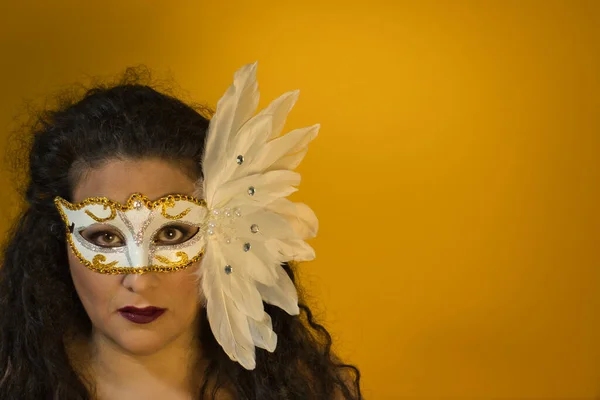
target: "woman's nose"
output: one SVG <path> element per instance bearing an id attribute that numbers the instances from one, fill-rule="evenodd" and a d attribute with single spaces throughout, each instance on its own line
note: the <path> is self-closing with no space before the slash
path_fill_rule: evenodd
<path id="1" fill-rule="evenodd" d="M 123 279 L 122 284 L 125 288 L 131 292 L 141 293 L 152 289 L 158 287 L 159 278 L 155 272 L 148 272 L 150 273 L 136 274 L 131 274 L 125 275 Z"/>

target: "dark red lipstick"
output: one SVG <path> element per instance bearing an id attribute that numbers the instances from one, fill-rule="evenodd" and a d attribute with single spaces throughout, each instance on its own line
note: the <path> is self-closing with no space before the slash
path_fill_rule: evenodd
<path id="1" fill-rule="evenodd" d="M 166 310 L 166 309 L 151 306 L 143 308 L 139 308 L 131 306 L 127 306 L 122 308 L 118 310 L 121 316 L 134 323 L 141 324 L 147 324 L 155 320 L 161 316 Z"/>

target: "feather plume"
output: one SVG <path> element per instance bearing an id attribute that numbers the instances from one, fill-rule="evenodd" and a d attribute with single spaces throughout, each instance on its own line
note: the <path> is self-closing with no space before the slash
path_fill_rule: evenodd
<path id="1" fill-rule="evenodd" d="M 297 290 L 281 265 L 285 262 L 314 259 L 314 251 L 304 240 L 316 236 L 319 221 L 308 206 L 291 202 L 286 197 L 297 190 L 301 176 L 294 171 L 305 155 L 309 144 L 318 134 L 319 124 L 281 134 L 288 114 L 297 101 L 299 91 L 288 92 L 273 101 L 255 116 L 259 96 L 256 74 L 257 62 L 243 67 L 235 73 L 233 83 L 218 102 L 216 112 L 210 122 L 203 161 L 204 180 L 197 183 L 197 193 L 207 201 L 208 215 L 204 233 L 207 237 L 205 254 L 199 273 L 212 332 L 229 357 L 248 369 L 255 369 L 255 346 L 271 352 L 276 350 L 277 340 L 270 317 L 264 310 L 264 302 L 277 306 L 293 316 L 299 314 Z"/>
<path id="2" fill-rule="evenodd" d="M 202 287 L 207 299 L 207 315 L 210 322 L 211 329 L 217 341 L 231 358 L 248 369 L 255 369 L 255 351 L 251 333 L 247 321 L 247 316 L 237 309 L 231 299 L 227 297 L 223 288 L 221 271 L 216 268 L 202 268 Z M 214 266 L 223 264 L 223 259 L 216 246 L 207 246 L 205 257 L 205 262 Z"/>

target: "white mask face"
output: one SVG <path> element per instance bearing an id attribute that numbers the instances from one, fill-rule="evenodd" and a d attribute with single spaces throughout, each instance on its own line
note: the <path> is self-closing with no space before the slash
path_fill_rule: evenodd
<path id="1" fill-rule="evenodd" d="M 180 195 L 171 195 L 152 201 L 137 192 L 124 205 L 105 198 L 88 198 L 77 204 L 73 204 L 59 197 L 55 198 L 55 203 L 67 227 L 67 240 L 73 252 L 85 266 L 96 272 L 107 274 L 126 274 L 150 272 L 165 272 L 181 270 L 200 260 L 203 254 L 206 241 L 204 236 L 207 212 L 205 202 L 190 196 Z"/>

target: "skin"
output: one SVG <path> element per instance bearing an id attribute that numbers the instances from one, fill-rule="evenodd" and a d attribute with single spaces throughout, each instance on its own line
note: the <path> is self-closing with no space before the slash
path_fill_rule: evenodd
<path id="1" fill-rule="evenodd" d="M 74 344 L 76 363 L 80 365 L 84 375 L 95 384 L 98 399 L 116 400 L 137 398 L 150 399 L 192 399 L 191 383 L 196 372 L 192 366 L 197 365 L 199 357 L 196 320 L 200 309 L 199 284 L 195 274 L 200 266 L 194 265 L 183 271 L 164 273 L 150 273 L 139 275 L 107 275 L 94 272 L 85 267 L 69 250 L 69 266 L 74 284 L 80 299 L 92 322 L 93 332 L 90 338 Z M 99 167 L 86 171 L 74 187 L 73 202 L 79 202 L 89 197 L 103 196 L 124 203 L 132 193 L 139 192 L 154 200 L 173 193 L 193 195 L 195 182 L 178 166 L 156 159 L 140 160 L 112 160 Z M 139 307 L 154 306 L 168 309 L 161 317 L 149 324 L 141 325 L 130 322 L 121 316 L 117 310 L 128 305 Z"/>

